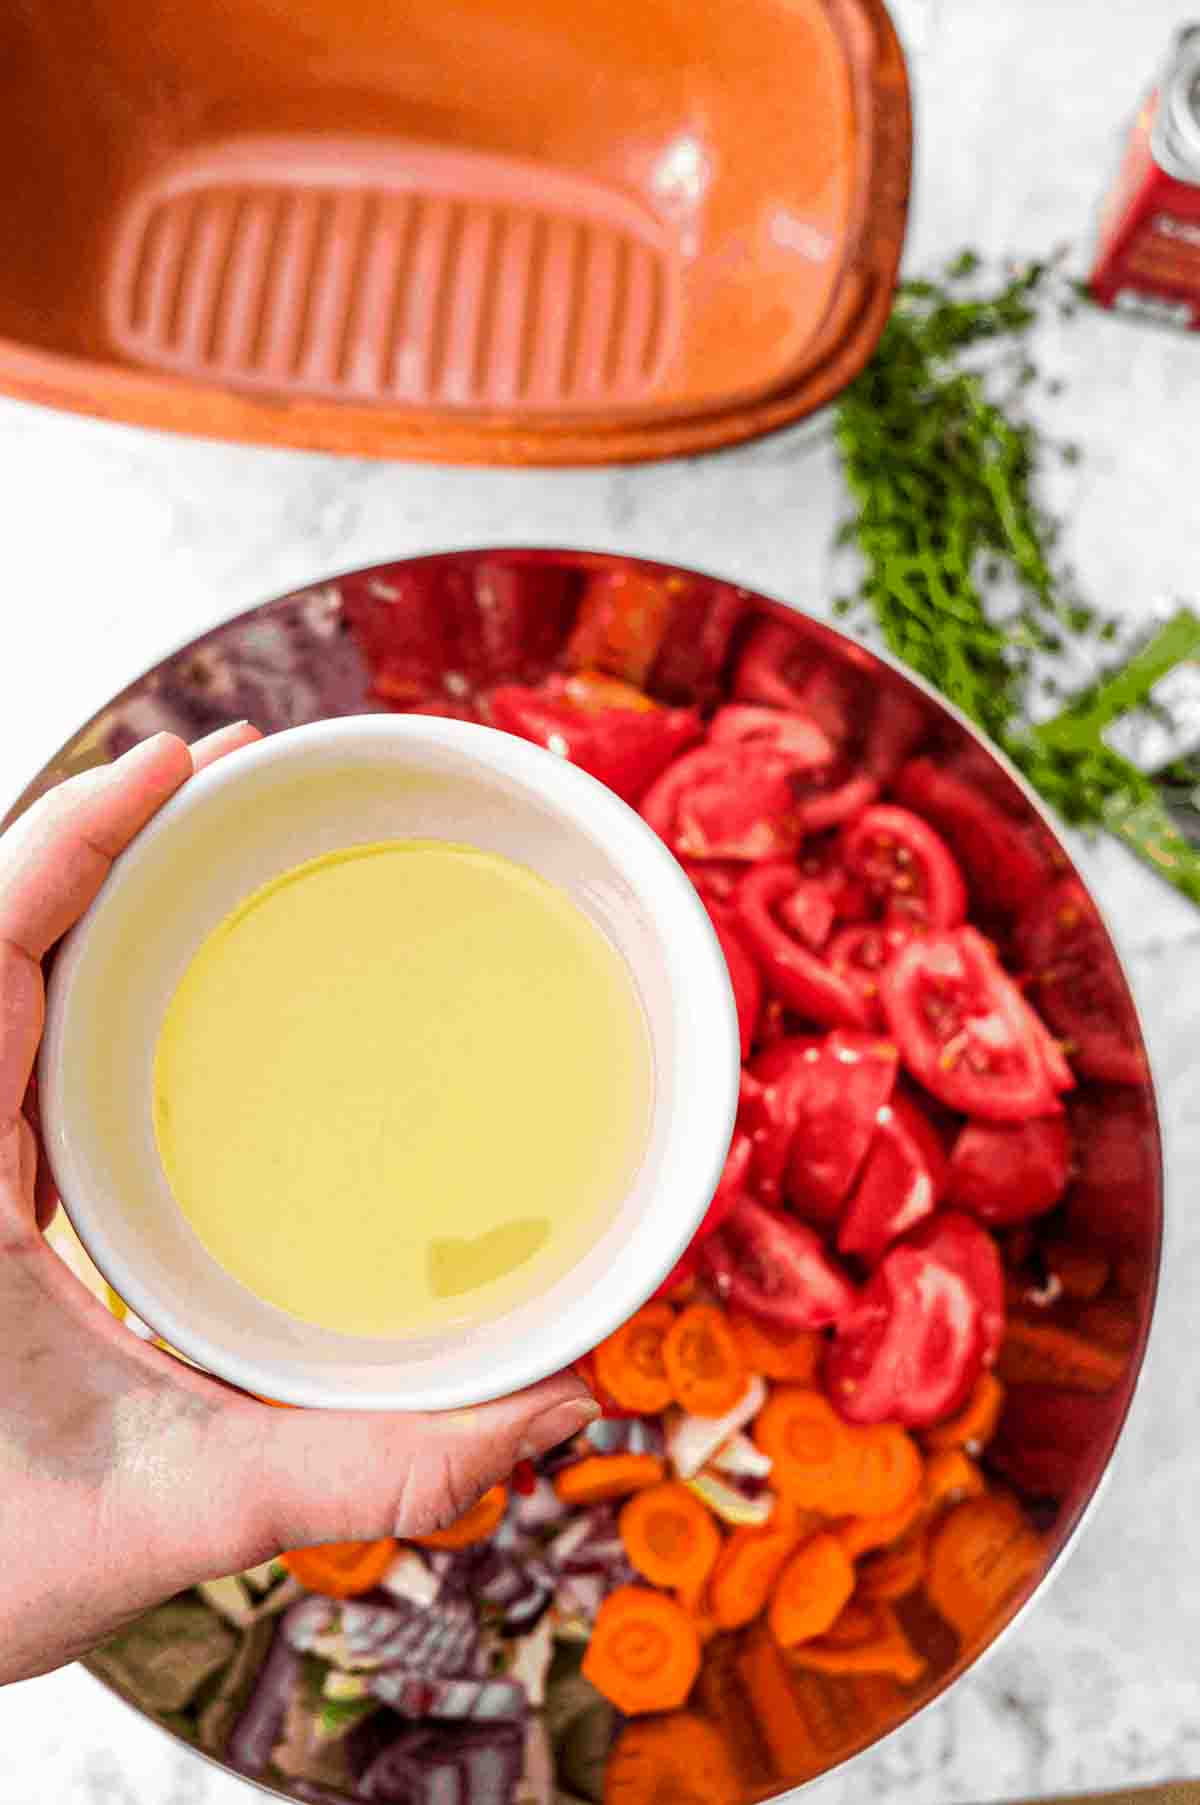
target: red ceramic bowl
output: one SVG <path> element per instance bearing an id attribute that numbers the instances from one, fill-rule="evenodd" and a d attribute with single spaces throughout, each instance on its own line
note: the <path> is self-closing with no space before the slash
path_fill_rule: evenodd
<path id="1" fill-rule="evenodd" d="M 691 571 L 601 554 L 485 549 L 376 566 L 267 603 L 188 645 L 117 697 L 54 758 L 17 807 L 74 770 L 101 761 L 152 731 L 164 728 L 192 737 L 246 715 L 268 731 L 336 715 L 396 707 L 468 710 L 476 682 L 537 675 L 561 656 L 583 604 L 620 591 L 658 623 L 658 650 L 638 676 L 661 699 L 710 707 L 726 695 L 739 649 L 763 619 L 785 624 L 798 665 L 826 660 L 855 687 L 864 720 L 899 699 L 918 714 L 926 751 L 955 765 L 1060 876 L 1073 869 L 1045 814 L 977 734 L 937 698 L 846 637 L 768 599 Z M 993 1643 L 1064 1554 L 1092 1500 L 1121 1431 L 1143 1357 L 1155 1297 L 1162 1223 L 1162 1154 L 1154 1097 L 1132 1003 L 1125 991 L 1119 1026 L 1126 1083 L 1083 1080 L 1071 1100 L 1076 1168 L 1063 1205 L 1033 1225 L 1033 1244 L 1010 1249 L 1015 1271 L 1009 1309 L 1036 1316 L 1047 1298 L 1030 1296 L 1044 1238 L 1079 1256 L 1088 1295 L 1051 1304 L 1051 1314 L 1105 1352 L 1098 1373 L 1048 1358 L 1000 1359 L 1008 1381 L 1005 1410 L 985 1460 L 995 1481 L 1015 1490 L 1044 1539 L 1044 1560 L 1032 1578 L 968 1636 L 954 1634 L 916 1592 L 898 1605 L 907 1635 L 928 1661 L 923 1679 L 910 1686 L 885 1676 L 786 1670 L 763 1632 L 752 1629 L 711 1641 L 692 1705 L 719 1738 L 744 1800 L 773 1798 L 868 1747 L 941 1693 Z M 153 1711 L 131 1664 L 99 1656 L 93 1669 L 144 1710 L 227 1762 L 227 1745 L 194 1699 L 175 1712 Z M 336 1790 L 313 1793 L 275 1769 L 253 1776 L 283 1799 L 337 1798 Z M 1012 916 L 977 897 L 974 912 L 1002 940 Z M 1118 998 L 1124 990 L 1113 945 L 1104 938 L 1098 954 L 1115 969 Z M 966 859 L 991 892 L 989 852 Z"/>

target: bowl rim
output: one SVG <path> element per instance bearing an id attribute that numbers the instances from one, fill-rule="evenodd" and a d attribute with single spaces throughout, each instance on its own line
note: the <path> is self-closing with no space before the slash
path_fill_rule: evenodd
<path id="1" fill-rule="evenodd" d="M 114 1290 L 156 1334 L 207 1372 L 253 1393 L 308 1407 L 374 1410 L 438 1410 L 476 1405 L 514 1393 L 571 1365 L 643 1305 L 689 1245 L 717 1185 L 731 1139 L 738 1098 L 740 1055 L 736 1007 L 726 965 L 710 916 L 678 862 L 649 825 L 606 786 L 550 751 L 485 725 L 411 714 L 364 714 L 328 719 L 281 730 L 206 768 L 175 793 L 118 859 L 93 903 L 61 943 L 47 987 L 46 1020 L 37 1068 L 43 1139 L 65 1212 L 88 1255 Z M 267 769 L 283 774 L 312 760 L 361 759 L 374 746 L 406 749 L 419 767 L 445 753 L 483 777 L 498 776 L 569 822 L 629 884 L 647 918 L 667 985 L 676 1047 L 669 1132 L 662 1145 L 662 1184 L 670 1184 L 671 1209 L 644 1211 L 601 1279 L 569 1309 L 547 1315 L 534 1336 L 464 1340 L 475 1357 L 460 1356 L 446 1373 L 436 1357 L 406 1379 L 403 1360 L 372 1362 L 379 1380 L 364 1382 L 352 1356 L 326 1374 L 287 1374 L 192 1326 L 185 1312 L 157 1297 L 152 1281 L 114 1245 L 107 1229 L 108 1200 L 94 1183 L 64 1092 L 76 986 L 92 955 L 95 923 L 137 899 L 138 876 L 148 859 L 194 815 L 231 803 Z"/>
<path id="2" fill-rule="evenodd" d="M 566 560 L 573 568 L 634 569 L 653 575 L 689 577 L 733 588 L 766 617 L 793 622 L 840 653 L 871 659 L 923 697 L 937 713 L 955 724 L 1011 782 L 1035 818 L 1043 825 L 1096 906 L 1131 1003 L 1148 1066 L 1149 1131 L 1153 1133 L 1158 1210 L 1148 1260 L 1144 1311 L 1131 1354 L 1127 1392 L 1091 1490 L 1054 1534 L 1057 1544 L 1031 1589 L 1014 1602 L 987 1642 L 945 1669 L 933 1691 L 917 1700 L 881 1732 L 870 1734 L 814 1776 L 774 1795 L 772 1805 L 783 1805 L 835 1772 L 845 1772 L 894 1738 L 921 1712 L 940 1701 L 961 1676 L 975 1669 L 1006 1641 L 1061 1572 L 1104 1493 L 1143 1378 L 1160 1289 L 1164 1230 L 1175 1185 L 1167 1173 L 1155 1056 L 1143 1028 L 1141 1012 L 1104 907 L 1076 867 L 1056 818 L 1014 765 L 957 706 L 883 647 L 867 647 L 836 625 L 779 596 L 710 569 L 618 551 L 603 545 L 566 547 L 559 542 L 489 541 L 349 566 L 265 598 L 196 633 L 175 640 L 73 733 L 28 783 L 0 821 L 1 832 L 51 786 L 86 764 L 70 762 L 99 726 L 161 666 L 269 610 L 332 592 L 345 579 L 411 567 L 499 557 Z M 93 1678 L 163 1733 L 226 1772 L 236 1772 L 216 1754 L 197 1747 L 126 1694 L 111 1679 L 88 1668 Z M 267 1796 L 291 1803 L 296 1796 L 254 1776 L 238 1776 Z"/>

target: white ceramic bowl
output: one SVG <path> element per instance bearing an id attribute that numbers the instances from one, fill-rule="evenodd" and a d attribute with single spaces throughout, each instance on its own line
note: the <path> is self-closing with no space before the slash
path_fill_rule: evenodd
<path id="1" fill-rule="evenodd" d="M 715 1188 L 732 1133 L 739 1077 L 737 1018 L 724 960 L 705 911 L 676 861 L 637 814 L 591 777 L 542 749 L 492 729 L 434 717 L 363 715 L 304 726 L 275 735 L 212 766 L 175 795 L 120 859 L 92 907 L 63 944 L 52 973 L 38 1082 L 45 1143 L 64 1206 L 89 1255 L 117 1292 L 167 1342 L 211 1372 L 254 1392 L 299 1405 L 366 1408 L 446 1408 L 501 1396 L 564 1367 L 613 1330 L 654 1291 L 693 1235 Z M 654 1091 L 646 1154 L 628 1193 L 587 1253 L 557 1281 L 486 1320 L 408 1340 L 354 1339 L 302 1323 L 251 1295 L 208 1255 L 171 1197 L 156 1148 L 151 1113 L 152 1056 L 166 1003 L 199 942 L 248 892 L 297 863 L 346 845 L 404 836 L 465 841 L 524 863 L 563 887 L 623 954 L 643 1003 L 651 1043 Z"/>

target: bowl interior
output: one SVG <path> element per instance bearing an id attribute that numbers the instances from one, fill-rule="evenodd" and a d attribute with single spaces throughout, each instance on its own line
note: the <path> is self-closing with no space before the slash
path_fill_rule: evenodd
<path id="1" fill-rule="evenodd" d="M 934 698 L 848 638 L 775 602 L 695 572 L 612 556 L 566 551 L 489 550 L 407 561 L 362 572 L 283 598 L 221 627 L 146 674 L 82 730 L 21 798 L 21 807 L 68 772 L 105 760 L 159 727 L 195 736 L 245 714 L 268 727 L 430 701 L 453 710 L 475 655 L 461 624 L 477 616 L 521 622 L 521 643 L 543 670 L 562 652 L 581 611 L 614 584 L 629 585 L 667 625 L 657 655 L 639 680 L 661 701 L 711 706 L 728 694 L 746 636 L 765 619 L 789 624 L 799 666 L 831 662 L 861 685 L 865 709 L 896 693 L 924 711 L 927 751 L 955 761 L 1064 874 L 1072 871 L 1069 857 L 1027 792 L 964 724 Z M 753 1629 L 710 1642 L 697 1691 L 680 1730 L 684 1743 L 698 1713 L 718 1729 L 747 1779 L 746 1798 L 773 1798 L 868 1747 L 939 1694 L 992 1644 L 1060 1558 L 1091 1501 L 1122 1427 L 1139 1372 L 1154 1305 L 1162 1227 L 1162 1154 L 1153 1090 L 1148 1077 L 1140 1084 L 1082 1082 L 1070 1106 L 1077 1167 L 1062 1205 L 1035 1227 L 1034 1238 L 1081 1251 L 1104 1276 L 1102 1294 L 1077 1306 L 1092 1333 L 1119 1348 L 1103 1388 L 1052 1362 L 1010 1379 L 999 1433 L 989 1452 L 989 1480 L 1012 1488 L 1044 1536 L 1044 1564 L 1018 1596 L 960 1638 L 915 1594 L 897 1605 L 906 1634 L 928 1663 L 922 1679 L 907 1685 L 885 1674 L 823 1673 L 781 1667 L 764 1632 Z M 162 1722 L 164 1709 L 121 1668 L 97 1662 L 94 1669 Z M 190 1708 L 167 1722 L 225 1760 L 225 1745 Z M 265 1782 L 279 1797 L 300 1800 L 303 1789 L 276 1771 Z M 399 610 L 407 631 L 399 648 L 389 610 Z M 529 680 L 535 671 L 507 670 L 507 680 Z"/>
<path id="2" fill-rule="evenodd" d="M 707 1203 L 727 1148 L 736 1091 L 736 1031 L 727 977 L 709 923 L 682 873 L 632 811 L 562 761 L 493 730 L 454 722 L 369 716 L 280 735 L 206 774 L 172 803 L 120 862 L 90 914 L 63 949 L 52 980 L 41 1078 L 48 1151 L 75 1228 L 118 1293 L 174 1347 L 222 1376 L 289 1403 L 426 1408 L 495 1396 L 569 1362 L 630 1312 L 682 1251 Z M 621 953 L 640 997 L 650 1040 L 654 1091 L 644 1156 L 628 1190 L 578 1245 L 565 1243 L 463 1301 L 446 1299 L 440 1317 L 420 1336 L 387 1340 L 344 1336 L 300 1322 L 256 1298 L 209 1257 L 173 1201 L 155 1146 L 150 1106 L 154 1046 L 166 1003 L 198 944 L 248 893 L 290 867 L 333 849 L 392 838 L 462 841 L 526 864 L 564 889 Z"/>

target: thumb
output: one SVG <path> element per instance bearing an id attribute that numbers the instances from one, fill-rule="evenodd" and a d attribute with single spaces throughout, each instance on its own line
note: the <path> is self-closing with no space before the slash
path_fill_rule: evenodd
<path id="1" fill-rule="evenodd" d="M 469 1509 L 490 1486 L 508 1478 L 519 1459 L 534 1458 L 575 1434 L 599 1415 L 599 1408 L 575 1374 L 562 1373 L 518 1394 L 483 1405 L 442 1413 L 389 1414 L 276 1409 L 241 1399 L 235 1412 L 237 1445 L 229 1450 L 227 1497 L 244 1499 L 237 1524 L 241 1546 L 225 1570 L 254 1564 L 286 1548 L 388 1535 L 419 1536 L 447 1526 Z"/>

